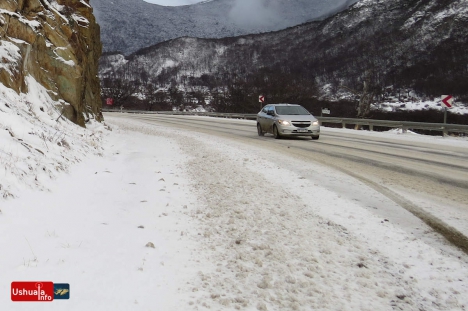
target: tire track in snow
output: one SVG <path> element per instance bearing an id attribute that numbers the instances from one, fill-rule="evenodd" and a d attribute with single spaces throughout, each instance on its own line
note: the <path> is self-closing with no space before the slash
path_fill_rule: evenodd
<path id="1" fill-rule="evenodd" d="M 426 180 L 430 180 L 439 185 L 442 184 L 448 185 L 452 188 L 460 188 L 461 191 L 467 187 L 463 181 L 436 174 L 432 171 L 428 173 L 419 170 L 406 167 L 399 167 L 395 165 L 371 159 L 359 157 L 345 152 L 333 152 L 324 149 L 316 148 L 313 152 L 323 154 L 325 157 L 320 159 L 316 157 L 314 160 L 328 166 L 336 169 L 361 181 L 372 188 L 381 193 L 391 200 L 395 202 L 420 219 L 424 222 L 436 232 L 442 235 L 449 242 L 467 254 L 468 254 L 468 237 L 459 230 L 430 213 L 386 187 L 365 177 L 361 172 L 355 173 L 350 170 L 345 168 L 341 163 L 337 163 L 329 160 L 336 158 L 345 159 L 353 163 L 365 163 L 374 167 L 382 168 L 390 172 L 395 173 L 395 172 L 408 174 L 409 173 L 413 176 L 418 176 Z M 309 152 L 309 148 L 294 146 L 295 147 L 287 152 L 291 153 L 296 149 L 301 152 Z M 134 118 L 145 120 L 153 120 L 154 116 L 131 116 Z M 419 159 L 420 162 L 440 165 L 441 163 L 434 161 Z M 352 149 L 361 150 L 358 148 L 329 145 L 347 150 Z M 179 121 L 170 121 L 174 119 L 166 118 L 165 122 L 170 123 L 179 124 Z M 413 158 L 400 155 L 390 155 L 398 158 L 413 159 Z M 192 123 L 197 123 L 204 124 L 204 121 L 188 120 Z M 457 168 L 464 169 L 464 167 L 455 165 L 452 168 Z M 380 153 L 387 154 L 378 151 L 371 151 L 376 154 Z M 406 146 L 396 146 L 399 148 L 409 148 Z M 444 163 L 445 166 L 452 167 L 449 163 Z"/>
<path id="2" fill-rule="evenodd" d="M 238 150 L 239 146 L 228 141 L 213 139 L 203 134 L 190 133 L 166 128 L 158 125 L 145 125 L 146 131 L 175 139 L 190 159 L 187 169 L 193 181 L 193 187 L 199 197 L 198 208 L 190 212 L 199 235 L 192 237 L 203 243 L 198 255 L 208 262 L 198 271 L 198 279 L 184 287 L 193 293 L 189 308 L 196 310 L 214 309 L 229 310 L 245 309 L 272 310 L 441 310 L 465 310 L 458 300 L 464 301 L 462 293 L 450 287 L 451 282 L 464 280 L 453 279 L 452 260 L 436 254 L 421 243 L 411 242 L 411 238 L 385 234 L 385 238 L 404 238 L 409 244 L 404 247 L 415 247 L 414 254 L 424 264 L 416 267 L 405 263 L 408 258 L 399 258 L 371 246 L 357 231 L 349 232 L 346 228 L 316 214 L 316 202 L 326 202 L 320 195 L 320 188 L 316 199 L 311 201 L 297 191 L 288 190 L 279 183 L 265 178 L 251 160 L 238 156 L 247 150 Z M 447 271 L 447 275 L 427 278 L 421 269 L 429 271 Z M 265 171 L 271 172 L 276 166 L 273 162 Z M 254 153 L 247 153 L 254 158 L 260 160 Z M 343 203 L 330 202 L 330 209 L 334 205 Z M 365 218 L 356 221 L 367 223 Z M 430 269 L 425 262 L 430 259 Z M 399 246 L 399 241 L 390 245 Z M 460 278 L 465 275 L 460 269 Z"/>
<path id="3" fill-rule="evenodd" d="M 194 212 L 192 216 L 201 222 L 205 246 L 204 252 L 209 252 L 216 263 L 216 270 L 211 272 L 200 272 L 199 286 L 210 293 L 196 302 L 200 305 L 207 307 L 220 305 L 224 308 L 241 309 L 255 307 L 259 310 L 308 310 L 313 309 L 332 310 L 382 310 L 397 307 L 402 310 L 412 310 L 423 300 L 402 277 L 390 261 L 376 251 L 369 251 L 344 228 L 314 214 L 310 205 L 302 201 L 299 197 L 284 190 L 248 169 L 244 164 L 249 159 L 232 160 L 206 146 L 203 142 L 184 137 L 178 137 L 179 144 L 186 153 L 193 157 L 188 169 L 204 207 Z"/>

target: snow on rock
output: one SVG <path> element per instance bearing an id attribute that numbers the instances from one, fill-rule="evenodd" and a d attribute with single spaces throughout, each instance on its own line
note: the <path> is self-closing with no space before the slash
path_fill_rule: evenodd
<path id="1" fill-rule="evenodd" d="M 101 115 L 100 86 L 97 76 L 98 62 L 102 48 L 99 36 L 99 27 L 95 22 L 92 10 L 88 4 L 78 0 L 56 1 L 39 1 L 0 1 L 0 56 L 1 60 L 0 71 L 0 83 L 14 90 L 18 93 L 27 92 L 24 88 L 26 84 L 25 77 L 32 76 L 40 84 L 50 91 L 51 97 L 55 100 L 63 99 L 69 103 L 63 115 L 83 127 L 89 114 L 93 114 L 98 120 Z M 17 50 L 13 51 L 11 45 L 16 45 Z"/>
<path id="2" fill-rule="evenodd" d="M 73 14 L 72 17 L 80 26 L 84 27 L 88 25 L 90 23 L 89 20 L 82 16 L 81 15 Z"/>
<path id="3" fill-rule="evenodd" d="M 0 41 L 0 57 L 1 61 L 0 66 L 0 72 L 1 74 L 1 69 L 6 70 L 11 77 L 13 75 L 13 71 L 15 71 L 15 67 L 17 63 L 21 58 L 20 49 L 14 44 L 10 42 L 4 41 Z"/>
<path id="4" fill-rule="evenodd" d="M 3 14 L 11 16 L 16 18 L 23 24 L 28 25 L 31 29 L 35 31 L 39 26 L 40 28 L 40 23 L 37 21 L 27 19 L 20 15 L 14 12 L 9 11 L 4 9 L 0 9 L 0 14 Z M 1 18 L 2 24 L 5 20 L 2 16 Z"/>

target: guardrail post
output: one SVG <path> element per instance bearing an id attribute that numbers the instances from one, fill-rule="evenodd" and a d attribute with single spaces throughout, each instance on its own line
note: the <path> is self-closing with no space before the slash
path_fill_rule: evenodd
<path id="1" fill-rule="evenodd" d="M 403 126 L 402 129 L 402 133 L 405 133 L 403 134 L 407 133 L 408 128 L 407 130 L 407 128 Z"/>
<path id="2" fill-rule="evenodd" d="M 369 130 L 372 131 L 373 131 L 373 126 L 374 128 L 373 124 L 369 124 Z"/>
<path id="3" fill-rule="evenodd" d="M 346 127 L 346 123 L 342 122 L 342 128 L 345 129 Z"/>

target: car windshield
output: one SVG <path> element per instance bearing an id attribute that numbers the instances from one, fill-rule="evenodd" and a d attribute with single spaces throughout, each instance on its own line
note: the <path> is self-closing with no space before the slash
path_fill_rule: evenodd
<path id="1" fill-rule="evenodd" d="M 310 114 L 306 109 L 301 106 L 277 106 L 275 107 L 277 115 L 308 115 Z"/>

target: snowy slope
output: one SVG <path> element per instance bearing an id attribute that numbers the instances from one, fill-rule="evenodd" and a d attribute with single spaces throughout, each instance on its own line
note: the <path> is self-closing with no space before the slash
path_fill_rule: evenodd
<path id="1" fill-rule="evenodd" d="M 103 132 L 102 157 L 90 157 L 47 184 L 51 192 L 24 190 L 20 199 L 3 200 L 0 218 L 0 248 L 5 251 L 0 253 L 0 292 L 8 293 L 12 280 L 48 280 L 70 284 L 71 300 L 48 303 L 12 303 L 7 295 L 0 295 L 0 304 L 7 310 L 155 310 L 350 310 L 465 310 L 468 303 L 468 262 L 465 255 L 435 239 L 430 243 L 419 239 L 396 222 L 386 221 L 360 203 L 332 191 L 279 165 L 285 158 L 267 151 L 205 134 L 189 132 L 106 116 L 111 130 Z M 373 190 L 338 172 L 315 164 L 294 160 L 290 164 L 322 178 L 338 188 L 348 183 L 349 190 L 378 200 L 382 206 L 393 204 Z M 265 184 L 275 190 L 268 193 L 269 202 L 265 202 Z M 427 230 L 423 223 L 415 223 L 419 230 Z M 402 210 L 398 217 L 412 217 Z M 76 187 L 84 192 L 74 197 Z"/>
<path id="2" fill-rule="evenodd" d="M 2 169 L 2 175 L 0 179 L 0 198 L 5 199 L 21 195 L 23 190 L 29 188 L 48 191 L 47 183 L 63 172 L 67 172 L 72 164 L 77 163 L 90 154 L 101 154 L 101 137 L 100 132 L 104 130 L 103 126 L 89 119 L 87 126 L 91 128 L 97 127 L 95 132 L 79 127 L 63 117 L 57 107 L 64 102 L 52 100 L 46 89 L 29 76 L 25 78 L 28 88 L 28 93 L 19 94 L 0 83 L 0 165 Z"/>

